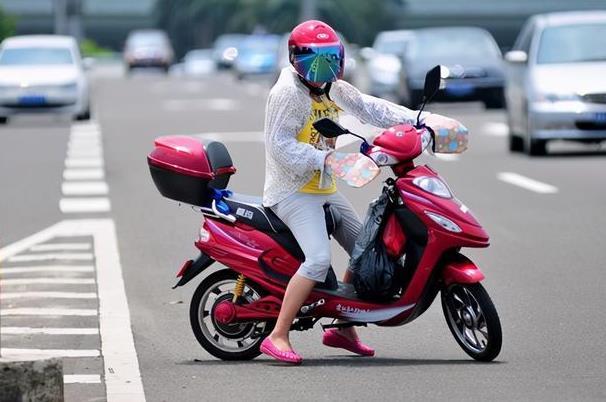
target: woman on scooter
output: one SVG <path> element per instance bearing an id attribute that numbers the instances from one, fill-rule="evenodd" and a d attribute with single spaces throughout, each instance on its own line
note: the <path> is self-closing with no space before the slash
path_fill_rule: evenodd
<path id="1" fill-rule="evenodd" d="M 289 228 L 298 242 L 305 256 L 305 260 L 287 286 L 280 313 L 273 332 L 261 343 L 261 351 L 278 360 L 300 365 L 303 358 L 292 349 L 289 340 L 289 331 L 298 311 L 316 284 L 325 280 L 331 262 L 330 245 L 325 225 L 323 205 L 328 203 L 339 211 L 343 221 L 333 236 L 350 255 L 361 227 L 361 221 L 350 202 L 337 191 L 335 178 L 325 166 L 329 164 L 335 141 L 321 136 L 312 126 L 313 121 L 326 117 L 336 120 L 341 111 L 351 114 L 363 122 L 385 128 L 405 122 L 415 122 L 416 112 L 401 106 L 362 93 L 352 85 L 342 80 L 344 64 L 344 49 L 336 32 L 322 21 L 311 20 L 302 23 L 294 28 L 288 41 L 290 66 L 283 69 L 268 97 L 265 120 L 266 170 L 263 200 Z M 360 341 L 353 327 L 324 332 L 323 343 L 328 346 L 342 348 L 363 356 L 374 356 L 374 350 Z M 433 128 L 454 128 L 460 124 L 456 121 L 436 114 L 422 113 L 423 122 Z M 348 270 L 342 281 L 351 282 L 351 274 Z"/>

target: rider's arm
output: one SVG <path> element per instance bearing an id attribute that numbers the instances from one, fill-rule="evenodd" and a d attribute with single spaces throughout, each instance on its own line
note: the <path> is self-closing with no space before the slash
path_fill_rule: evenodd
<path id="1" fill-rule="evenodd" d="M 417 112 L 407 108 L 382 99 L 361 93 L 356 87 L 344 81 L 340 80 L 334 83 L 330 91 L 330 98 L 334 100 L 336 104 L 347 112 L 353 115 L 359 119 L 364 123 L 368 123 L 378 127 L 387 128 L 397 124 L 405 123 L 414 124 L 416 123 Z M 421 115 L 421 122 L 429 113 L 424 111 Z"/>
<path id="2" fill-rule="evenodd" d="M 311 171 L 323 169 L 326 156 L 329 152 L 316 149 L 312 145 L 298 141 L 296 137 L 305 124 L 309 114 L 311 106 L 308 99 L 302 97 L 297 88 L 286 87 L 269 93 L 266 109 L 265 134 L 266 149 L 280 166 L 296 175 L 304 175 Z"/>

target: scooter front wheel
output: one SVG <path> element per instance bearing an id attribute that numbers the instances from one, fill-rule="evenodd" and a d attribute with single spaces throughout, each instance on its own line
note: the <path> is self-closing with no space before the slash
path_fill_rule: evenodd
<path id="1" fill-rule="evenodd" d="M 214 356 L 223 360 L 250 360 L 260 355 L 260 344 L 264 337 L 260 335 L 271 331 L 273 324 L 268 322 L 223 324 L 216 320 L 214 314 L 215 307 L 224 300 L 232 300 L 238 274 L 230 270 L 222 270 L 210 275 L 202 281 L 194 293 L 190 306 L 190 323 L 197 340 L 204 349 Z M 260 298 L 263 292 L 256 284 L 247 281 L 243 291 L 243 301 L 249 303 Z"/>
<path id="2" fill-rule="evenodd" d="M 479 282 L 475 284 L 454 284 L 442 290 L 441 295 L 442 307 L 448 326 L 456 341 L 467 354 L 476 360 L 488 362 L 496 358 L 502 347 L 502 333 L 500 321 L 495 307 L 487 292 Z"/>

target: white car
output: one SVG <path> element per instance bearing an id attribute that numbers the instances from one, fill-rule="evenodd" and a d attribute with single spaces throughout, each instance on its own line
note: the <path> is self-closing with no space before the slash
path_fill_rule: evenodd
<path id="1" fill-rule="evenodd" d="M 74 38 L 68 36 L 48 35 L 29 35 L 7 38 L 0 45 L 0 123 L 6 123 L 11 115 L 30 113 L 49 113 L 66 114 L 78 120 L 86 120 L 90 118 L 90 109 L 89 88 L 77 42 Z"/>
<path id="2" fill-rule="evenodd" d="M 586 142 L 606 141 L 606 11 L 553 13 L 533 16 L 523 28 L 512 50 L 504 56 L 508 63 L 506 88 L 507 112 L 510 130 L 509 145 L 511 151 L 524 151 L 532 156 L 546 153 L 546 145 L 549 140 L 558 139 Z"/>

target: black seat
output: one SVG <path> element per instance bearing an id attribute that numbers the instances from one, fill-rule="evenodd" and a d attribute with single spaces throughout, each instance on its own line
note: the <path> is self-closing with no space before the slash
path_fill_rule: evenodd
<path id="1" fill-rule="evenodd" d="M 224 199 L 230 208 L 233 215 L 235 215 L 237 220 L 241 222 L 249 225 L 263 232 L 281 233 L 289 230 L 287 226 L 276 216 L 270 208 L 263 207 L 262 202 L 262 197 L 257 197 L 233 193 L 229 198 Z"/>
<path id="2" fill-rule="evenodd" d="M 261 197 L 251 196 L 234 193 L 229 197 L 224 199 L 230 208 L 232 214 L 236 216 L 237 221 L 247 224 L 261 231 L 269 234 L 274 233 L 278 234 L 291 231 L 288 228 L 272 210 L 263 206 Z M 340 220 L 340 216 L 338 212 L 327 203 L 324 207 L 327 231 L 329 236 L 333 234 Z"/>

